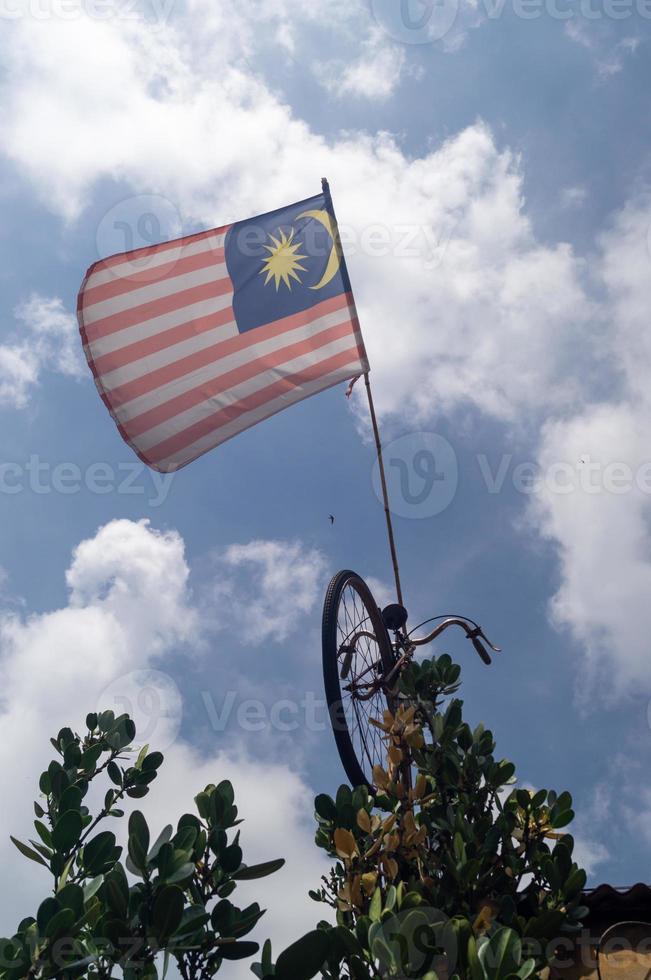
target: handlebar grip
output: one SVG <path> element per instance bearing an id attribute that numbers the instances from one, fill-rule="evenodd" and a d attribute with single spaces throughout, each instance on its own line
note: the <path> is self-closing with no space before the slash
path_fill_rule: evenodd
<path id="1" fill-rule="evenodd" d="M 475 636 L 471 636 L 470 638 L 473 645 L 476 651 L 482 660 L 486 665 L 491 665 L 492 661 L 490 656 L 485 648 L 479 639 Z"/>

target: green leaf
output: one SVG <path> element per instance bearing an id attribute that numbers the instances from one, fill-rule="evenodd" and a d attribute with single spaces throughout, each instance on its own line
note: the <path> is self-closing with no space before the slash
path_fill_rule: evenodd
<path id="1" fill-rule="evenodd" d="M 329 950 L 329 943 L 327 934 L 322 930 L 314 930 L 304 936 L 281 953 L 276 964 L 276 977 L 280 980 L 311 980 L 320 970 L 328 956 Z"/>
<path id="2" fill-rule="evenodd" d="M 247 881 L 266 877 L 276 872 L 282 868 L 285 863 L 285 859 L 278 859 L 264 863 L 247 867 L 242 867 L 233 874 L 232 878 L 237 881 Z"/>
<path id="3" fill-rule="evenodd" d="M 75 914 L 76 918 L 81 918 L 84 912 L 84 892 L 80 885 L 74 883 L 70 883 L 57 890 L 57 899 L 62 907 L 71 909 Z"/>
<path id="4" fill-rule="evenodd" d="M 533 795 L 531 802 L 531 806 L 533 810 L 540 808 L 544 803 L 546 799 L 547 795 L 547 791 L 545 789 L 541 789 Z"/>
<path id="5" fill-rule="evenodd" d="M 193 862 L 187 862 L 174 870 L 174 872 L 166 876 L 166 880 L 168 884 L 172 884 L 183 881 L 191 876 L 196 868 Z"/>
<path id="6" fill-rule="evenodd" d="M 231 874 L 238 871 L 242 863 L 242 849 L 238 846 L 234 844 L 225 849 L 221 854 L 220 863 L 224 873 Z"/>
<path id="7" fill-rule="evenodd" d="M 164 760 L 163 754 L 159 752 L 153 752 L 146 756 L 142 764 L 142 770 L 146 772 L 149 771 L 154 771 L 161 767 Z"/>
<path id="8" fill-rule="evenodd" d="M 551 818 L 551 822 L 554 829 L 559 829 L 566 826 L 571 823 L 575 815 L 571 809 L 559 813 Z"/>
<path id="9" fill-rule="evenodd" d="M 536 961 L 532 957 L 523 963 L 515 974 L 520 980 L 526 980 L 531 976 L 532 976 L 536 967 Z"/>
<path id="10" fill-rule="evenodd" d="M 337 809 L 338 811 L 346 805 L 352 805 L 352 793 L 350 788 L 347 784 L 342 784 L 337 791 L 335 800 Z"/>
<path id="11" fill-rule="evenodd" d="M 210 916 L 202 904 L 185 908 L 181 922 L 174 933 L 174 937 L 188 936 L 194 933 L 204 925 L 210 921 Z"/>
<path id="12" fill-rule="evenodd" d="M 122 784 L 122 774 L 120 768 L 115 761 L 111 760 L 107 766 L 107 773 L 112 782 L 116 785 L 121 786 Z"/>
<path id="13" fill-rule="evenodd" d="M 66 885 L 67 879 L 75 859 L 75 855 L 73 854 L 66 863 L 61 873 L 58 884 L 57 891 L 61 891 Z"/>
<path id="14" fill-rule="evenodd" d="M 48 923 L 60 910 L 61 906 L 55 898 L 49 897 L 44 900 L 40 905 L 38 909 L 36 919 L 40 934 L 44 934 Z"/>
<path id="15" fill-rule="evenodd" d="M 473 935 L 468 939 L 467 954 L 468 965 L 470 969 L 470 973 L 472 980 L 486 980 L 486 975 L 478 955 L 477 941 Z"/>
<path id="16" fill-rule="evenodd" d="M 316 797 L 314 805 L 317 816 L 327 821 L 335 821 L 337 817 L 337 809 L 335 804 L 331 797 L 325 794 L 321 794 Z"/>
<path id="17" fill-rule="evenodd" d="M 94 876 L 108 872 L 119 858 L 122 849 L 116 846 L 116 836 L 111 832 L 102 832 L 85 844 L 83 850 L 83 865 L 86 872 L 90 875 Z"/>
<path id="18" fill-rule="evenodd" d="M 259 944 L 251 942 L 236 942 L 232 943 L 220 943 L 217 948 L 218 954 L 221 958 L 229 960 L 240 960 L 255 955 L 259 949 Z M 299 980 L 299 978 L 293 978 L 293 980 Z"/>
<path id="19" fill-rule="evenodd" d="M 79 767 L 86 772 L 90 772 L 95 769 L 97 763 L 103 751 L 103 747 L 101 743 L 97 743 L 88 748 L 82 755 Z"/>
<path id="20" fill-rule="evenodd" d="M 134 837 L 137 841 L 143 853 L 146 855 L 150 844 L 150 832 L 144 815 L 139 811 L 135 809 L 130 816 L 128 824 L 128 828 L 130 837 Z"/>
<path id="21" fill-rule="evenodd" d="M 173 833 L 172 825 L 167 825 L 161 832 L 149 851 L 147 858 L 148 861 L 153 861 L 157 856 L 162 846 L 170 841 Z"/>
<path id="22" fill-rule="evenodd" d="M 127 791 L 127 795 L 131 798 L 138 799 L 142 798 L 148 794 L 149 790 L 147 786 L 132 786 Z"/>
<path id="23" fill-rule="evenodd" d="M 567 878 L 563 888 L 566 898 L 571 899 L 584 890 L 587 878 L 585 871 L 577 867 L 570 874 Z"/>
<path id="24" fill-rule="evenodd" d="M 120 919 L 126 918 L 128 909 L 129 895 L 129 889 L 128 882 L 123 870 L 120 865 L 116 865 L 112 872 L 104 878 L 103 895 L 112 913 Z"/>
<path id="25" fill-rule="evenodd" d="M 488 942 L 483 945 L 478 953 L 481 964 L 489 980 L 503 980 L 519 967 L 521 958 L 521 942 L 519 936 L 510 928 L 500 928 L 493 935 Z"/>
<path id="26" fill-rule="evenodd" d="M 42 841 L 48 848 L 52 848 L 53 846 L 52 836 L 48 828 L 39 820 L 35 820 L 34 825 L 37 832 Z"/>
<path id="27" fill-rule="evenodd" d="M 163 940 L 175 932 L 181 922 L 184 908 L 184 896 L 181 889 L 172 885 L 166 885 L 157 892 L 153 907 L 152 918 L 153 929 L 158 939 Z"/>
<path id="28" fill-rule="evenodd" d="M 70 933 L 76 919 L 75 913 L 70 908 L 63 908 L 50 919 L 45 930 L 45 936 L 49 939 L 53 939 Z"/>
<path id="29" fill-rule="evenodd" d="M 79 785 L 73 784 L 68 787 L 62 794 L 60 802 L 60 812 L 63 813 L 69 810 L 80 810 L 82 801 L 82 791 Z"/>
<path id="30" fill-rule="evenodd" d="M 98 717 L 98 726 L 101 732 L 105 733 L 109 731 L 115 722 L 115 716 L 113 710 L 106 710 L 108 711 L 101 712 Z"/>
<path id="31" fill-rule="evenodd" d="M 210 807 L 210 798 L 209 794 L 205 792 L 200 792 L 195 798 L 195 802 L 199 814 L 204 820 L 208 818 Z"/>
<path id="32" fill-rule="evenodd" d="M 92 879 L 85 885 L 83 890 L 84 894 L 84 902 L 86 903 L 97 893 L 104 882 L 104 875 L 98 875 Z"/>
<path id="33" fill-rule="evenodd" d="M 82 832 L 82 819 L 80 813 L 74 810 L 69 810 L 62 815 L 54 826 L 52 833 L 52 841 L 56 849 L 65 853 L 72 849 L 78 842 Z"/>
<path id="34" fill-rule="evenodd" d="M 48 868 L 48 864 L 46 862 L 37 852 L 10 835 L 10 839 L 17 848 L 23 855 L 36 863 Z"/>
<path id="35" fill-rule="evenodd" d="M 382 911 L 382 894 L 380 888 L 376 888 L 370 906 L 369 915 L 372 922 L 379 922 Z"/>

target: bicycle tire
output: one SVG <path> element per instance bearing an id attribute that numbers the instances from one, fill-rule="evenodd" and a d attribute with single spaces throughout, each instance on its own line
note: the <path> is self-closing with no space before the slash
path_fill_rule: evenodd
<path id="1" fill-rule="evenodd" d="M 362 578 L 351 570 L 342 570 L 333 577 L 327 589 L 323 610 L 322 639 L 324 684 L 329 715 L 337 748 L 343 767 L 352 786 L 365 785 L 373 790 L 372 774 L 375 763 L 386 767 L 386 749 L 379 730 L 370 724 L 369 717 L 377 717 L 381 722 L 384 709 L 391 706 L 383 691 L 378 691 L 372 700 L 362 701 L 354 697 L 341 683 L 340 673 L 342 662 L 342 638 L 366 624 L 376 639 L 365 638 L 361 641 L 359 656 L 356 650 L 351 656 L 351 675 L 355 675 L 358 658 L 370 677 L 378 675 L 377 666 L 381 664 L 383 674 L 394 666 L 395 658 L 391 643 L 379 609 L 368 586 Z M 342 608 L 347 602 L 350 592 L 354 610 L 352 615 Z M 352 729 L 346 714 L 347 709 L 352 712 Z M 344 613 L 344 626 L 339 620 Z"/>

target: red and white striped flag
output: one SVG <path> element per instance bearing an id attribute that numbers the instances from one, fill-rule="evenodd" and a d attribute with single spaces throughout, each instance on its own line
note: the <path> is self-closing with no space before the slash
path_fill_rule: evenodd
<path id="1" fill-rule="evenodd" d="M 125 440 L 145 463 L 162 472 L 174 471 L 252 425 L 309 396 L 369 370 L 327 185 L 321 195 L 243 222 L 100 260 L 89 268 L 78 295 L 78 317 L 85 353 L 99 392 Z"/>

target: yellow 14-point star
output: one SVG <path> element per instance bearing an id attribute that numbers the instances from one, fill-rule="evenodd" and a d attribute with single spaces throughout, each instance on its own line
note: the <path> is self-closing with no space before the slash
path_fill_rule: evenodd
<path id="1" fill-rule="evenodd" d="M 263 260 L 263 268 L 260 272 L 261 275 L 266 274 L 265 285 L 274 279 L 276 291 L 278 291 L 281 280 L 291 292 L 291 279 L 301 282 L 298 271 L 307 271 L 300 261 L 308 256 L 296 252 L 300 247 L 300 242 L 294 243 L 294 232 L 293 228 L 288 236 L 280 229 L 278 233 L 279 238 L 269 235 L 272 245 L 265 245 L 264 248 L 271 254 Z"/>

